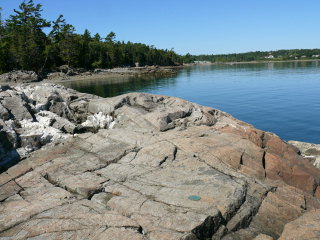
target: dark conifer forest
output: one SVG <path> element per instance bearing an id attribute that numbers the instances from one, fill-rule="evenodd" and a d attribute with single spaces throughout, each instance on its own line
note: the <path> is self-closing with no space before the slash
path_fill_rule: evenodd
<path id="1" fill-rule="evenodd" d="M 103 36 L 97 34 L 92 34 L 89 30 L 85 30 L 83 34 L 76 33 L 74 26 L 66 22 L 62 14 L 54 21 L 49 21 L 43 18 L 42 13 L 43 9 L 41 4 L 35 4 L 32 0 L 21 2 L 19 9 L 15 9 L 13 14 L 7 19 L 2 19 L 0 14 L 0 73 L 7 72 L 13 70 L 32 70 L 38 73 L 45 71 L 51 71 L 62 65 L 68 65 L 72 67 L 89 69 L 98 68 L 104 68 L 123 67 L 134 66 L 138 62 L 140 66 L 151 65 L 156 65 L 165 66 L 178 65 L 182 63 L 182 57 L 177 54 L 172 50 L 162 50 L 140 43 L 125 42 L 116 40 L 116 34 L 113 32 L 107 33 Z"/>

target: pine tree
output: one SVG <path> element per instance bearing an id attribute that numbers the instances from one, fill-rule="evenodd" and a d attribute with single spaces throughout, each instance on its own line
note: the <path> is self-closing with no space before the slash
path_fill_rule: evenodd
<path id="1" fill-rule="evenodd" d="M 59 55 L 64 62 L 66 64 L 70 66 L 77 67 L 79 66 L 80 58 L 80 44 L 81 36 L 74 34 L 75 29 L 72 25 L 68 24 L 66 24 L 63 28 L 61 32 L 61 38 L 59 42 L 58 41 L 59 51 Z"/>
<path id="2" fill-rule="evenodd" d="M 19 10 L 14 10 L 15 14 L 10 16 L 9 20 L 7 22 L 8 30 L 10 41 L 10 51 L 12 56 L 14 56 L 14 60 L 15 66 L 22 69 L 29 70 L 40 71 L 43 67 L 43 63 L 45 59 L 45 55 L 44 52 L 47 38 L 45 33 L 43 32 L 43 28 L 50 27 L 50 23 L 41 17 L 42 5 L 40 4 L 34 5 L 33 0 L 29 0 L 26 4 L 25 0 L 19 7 Z"/>
<path id="3" fill-rule="evenodd" d="M 90 58 L 89 45 L 91 41 L 91 37 L 90 33 L 88 29 L 85 29 L 84 33 L 81 37 L 81 49 L 80 58 L 81 56 L 80 66 L 87 69 L 91 67 L 90 60 Z"/>
<path id="4" fill-rule="evenodd" d="M 10 70 L 10 58 L 8 41 L 6 35 L 7 33 L 5 25 L 3 21 L 2 20 L 2 16 L 1 12 L 2 10 L 0 7 L 0 73 L 3 73 Z"/>

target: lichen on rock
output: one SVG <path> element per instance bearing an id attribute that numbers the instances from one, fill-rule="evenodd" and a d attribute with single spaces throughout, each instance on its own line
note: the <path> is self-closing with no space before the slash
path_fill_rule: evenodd
<path id="1" fill-rule="evenodd" d="M 105 115 L 101 112 L 99 112 L 88 116 L 86 121 L 81 124 L 84 128 L 85 127 L 96 129 L 103 129 L 108 128 L 112 129 L 115 124 L 115 122 L 112 116 L 108 115 Z"/>

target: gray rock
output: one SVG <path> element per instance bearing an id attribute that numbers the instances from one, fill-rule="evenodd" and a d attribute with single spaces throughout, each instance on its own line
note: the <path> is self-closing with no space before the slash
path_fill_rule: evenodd
<path id="1" fill-rule="evenodd" d="M 18 148 L 19 146 L 19 140 L 17 134 L 14 129 L 15 124 L 14 121 L 11 120 L 7 121 L 3 121 L 1 118 L 0 121 L 0 131 L 6 134 L 6 138 L 10 143 L 13 147 L 14 148 Z"/>
<path id="2" fill-rule="evenodd" d="M 66 74 L 69 70 L 71 68 L 67 65 L 62 65 L 56 69 L 61 72 Z"/>
<path id="3" fill-rule="evenodd" d="M 20 70 L 18 71 L 13 71 L 0 75 L 0 82 L 15 82 L 22 83 L 38 81 L 38 76 L 35 72 L 31 71 L 24 71 Z"/>
<path id="4" fill-rule="evenodd" d="M 53 127 L 67 133 L 73 134 L 77 130 L 77 126 L 66 119 L 64 118 L 59 117 L 55 117 L 53 120 L 53 122 L 52 127 Z"/>
<path id="5" fill-rule="evenodd" d="M 10 115 L 12 115 L 13 119 L 19 120 L 28 119 L 33 119 L 34 117 L 30 107 L 26 101 L 26 100 L 23 95 L 19 94 L 15 91 L 11 90 L 7 90 L 6 93 L 9 95 L 5 96 L 3 95 L 2 99 L 0 99 L 0 103 L 2 107 L 0 110 L 2 109 L 2 111 L 1 111 L 4 116 L 3 120 L 7 120 L 10 119 Z"/>
<path id="6" fill-rule="evenodd" d="M 65 102 L 61 102 L 53 100 L 53 101 L 51 100 L 48 110 L 56 114 L 61 117 L 69 119 L 72 118 L 72 113 L 69 108 L 67 104 Z"/>
<path id="7" fill-rule="evenodd" d="M 9 120 L 10 118 L 10 114 L 6 108 L 1 104 L 1 101 L 0 104 L 0 119 L 5 120 Z"/>
<path id="8" fill-rule="evenodd" d="M 54 73 L 50 73 L 47 75 L 47 79 L 50 80 L 62 79 L 66 79 L 67 77 L 66 73 L 60 72 L 52 72 Z"/>
<path id="9" fill-rule="evenodd" d="M 86 72 L 86 69 L 82 68 L 73 68 L 67 65 L 63 65 L 59 67 L 58 66 L 57 70 L 62 73 L 68 76 L 72 76 L 80 74 Z M 53 77 L 53 75 L 50 76 Z"/>

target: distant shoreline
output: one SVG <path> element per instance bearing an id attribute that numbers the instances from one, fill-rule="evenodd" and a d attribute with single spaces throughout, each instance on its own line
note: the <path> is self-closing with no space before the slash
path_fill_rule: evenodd
<path id="1" fill-rule="evenodd" d="M 158 74 L 169 75 L 174 74 L 180 70 L 186 67 L 213 65 L 232 65 L 247 64 L 270 63 L 303 62 L 320 62 L 320 59 L 306 59 L 304 60 L 285 60 L 263 61 L 259 61 L 237 62 L 209 62 L 201 63 L 183 64 L 183 66 L 167 66 L 151 67 L 129 68 L 131 70 L 127 71 L 122 71 L 122 69 L 128 69 L 128 68 L 116 68 L 112 70 L 107 72 L 95 73 L 91 73 L 91 75 L 81 75 L 69 76 L 65 79 L 50 79 L 52 80 L 46 79 L 43 81 L 48 82 L 52 82 L 59 83 L 77 81 L 86 80 L 90 80 L 115 79 L 129 77 L 134 76 L 145 75 Z M 149 71 L 150 68 L 153 71 Z M 147 71 L 143 71 L 147 69 Z"/>
<path id="2" fill-rule="evenodd" d="M 254 61 L 236 62 L 210 62 L 196 63 L 184 64 L 184 66 L 188 66 L 205 65 L 226 65 L 243 64 L 249 64 L 266 63 L 274 63 L 297 62 L 320 62 L 320 59 L 301 59 L 299 60 L 280 60 L 258 61 Z"/>
<path id="3" fill-rule="evenodd" d="M 61 83 L 76 81 L 89 80 L 115 79 L 132 77 L 133 76 L 142 76 L 156 74 L 169 76 L 178 73 L 176 72 L 185 66 L 144 66 L 146 67 L 118 68 L 108 69 L 104 69 L 100 72 L 87 72 L 83 74 L 79 74 L 71 76 L 64 75 L 63 77 L 60 76 L 54 77 L 51 79 L 47 78 L 42 80 L 42 82 Z"/>
<path id="4" fill-rule="evenodd" d="M 49 75 L 45 78 L 39 81 L 41 82 L 60 83 L 76 81 L 89 80 L 102 80 L 113 79 L 126 78 L 134 76 L 143 76 L 156 74 L 157 75 L 162 75 L 166 76 L 175 75 L 181 69 L 195 66 L 224 65 L 256 64 L 275 63 L 279 63 L 312 62 L 320 62 L 320 59 L 303 59 L 298 60 L 287 60 L 257 61 L 235 62 L 202 62 L 185 64 L 178 66 L 155 66 L 133 67 L 122 67 L 110 69 L 97 69 L 100 71 L 87 71 L 82 73 L 71 75 L 64 74 L 61 72 L 53 72 L 51 76 Z M 14 82 L 6 82 L 0 81 L 0 85 L 5 84 L 15 85 L 21 83 L 20 81 Z"/>

